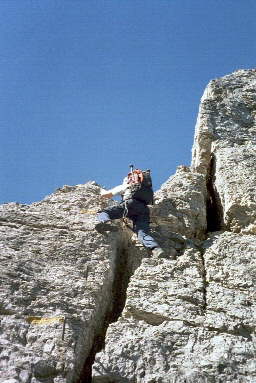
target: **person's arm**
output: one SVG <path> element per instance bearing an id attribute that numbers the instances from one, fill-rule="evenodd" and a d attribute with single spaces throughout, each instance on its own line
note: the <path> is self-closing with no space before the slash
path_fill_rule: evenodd
<path id="1" fill-rule="evenodd" d="M 108 190 L 102 190 L 101 193 L 101 197 L 106 198 L 111 198 L 116 195 L 124 193 L 127 187 L 127 181 L 125 177 L 123 184 L 117 186 L 112 189 Z"/>

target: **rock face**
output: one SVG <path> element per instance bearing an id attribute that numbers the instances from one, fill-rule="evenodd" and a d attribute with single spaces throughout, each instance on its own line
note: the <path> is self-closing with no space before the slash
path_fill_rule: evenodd
<path id="1" fill-rule="evenodd" d="M 155 194 L 155 204 L 151 209 L 153 235 L 168 253 L 174 247 L 178 253 L 176 259 L 157 259 L 149 256 L 147 251 L 140 245 L 130 230 L 120 222 L 115 223 L 118 229 L 115 233 L 98 234 L 93 228 L 95 211 L 103 207 L 99 195 L 100 187 L 93 182 L 73 187 L 65 186 L 43 200 L 30 206 L 13 203 L 1 206 L 0 223 L 1 249 L 0 254 L 2 266 L 0 300 L 1 329 L 0 336 L 0 382 L 11 383 L 192 383 L 256 383 L 255 338 L 255 324 L 256 184 L 256 87 L 256 70 L 240 71 L 211 82 L 203 95 L 197 123 L 191 167 L 179 167 L 176 173 Z"/>
<path id="2" fill-rule="evenodd" d="M 206 89 L 202 99 L 197 125 L 193 153 L 192 170 L 207 175 L 213 189 L 212 193 L 219 207 L 219 225 L 223 229 L 239 232 L 256 234 L 256 193 L 255 189 L 256 177 L 256 90 L 256 73 L 254 69 L 250 71 L 240 71 L 220 79 L 212 81 Z"/>

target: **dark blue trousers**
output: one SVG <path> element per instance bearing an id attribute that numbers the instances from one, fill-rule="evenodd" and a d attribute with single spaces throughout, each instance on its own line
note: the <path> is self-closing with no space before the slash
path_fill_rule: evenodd
<path id="1" fill-rule="evenodd" d="M 126 217 L 132 220 L 133 224 L 133 230 L 137 235 L 140 242 L 146 247 L 152 249 L 159 246 L 157 242 L 149 235 L 150 227 L 149 225 L 150 221 L 149 209 L 148 206 L 141 202 L 133 199 L 130 199 L 124 202 L 123 202 L 118 205 L 107 208 L 98 214 L 98 220 L 101 222 L 106 222 L 110 220 L 119 219 L 123 217 Z"/>

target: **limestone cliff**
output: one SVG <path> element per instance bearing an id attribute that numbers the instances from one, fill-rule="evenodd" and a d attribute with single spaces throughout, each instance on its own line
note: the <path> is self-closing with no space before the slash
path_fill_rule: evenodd
<path id="1" fill-rule="evenodd" d="M 11 383 L 206 383 L 256 383 L 255 338 L 255 310 L 256 198 L 256 70 L 241 70 L 210 83 L 202 97 L 196 129 L 191 167 L 179 167 L 176 173 L 155 194 L 155 203 L 151 212 L 153 234 L 166 250 L 175 247 L 178 255 L 176 260 L 151 258 L 128 229 L 117 221 L 118 232 L 99 235 L 93 228 L 94 214 L 101 206 L 99 194 L 100 187 L 92 182 L 72 187 L 64 186 L 40 202 L 29 205 L 13 203 L 1 205 L 0 213 L 0 246 L 1 268 L 0 313 L 1 317 L 0 382 Z"/>

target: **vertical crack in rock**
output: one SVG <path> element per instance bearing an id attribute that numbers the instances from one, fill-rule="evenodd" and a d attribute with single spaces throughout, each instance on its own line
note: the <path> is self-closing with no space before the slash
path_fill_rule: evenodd
<path id="1" fill-rule="evenodd" d="M 206 271 L 205 260 L 204 256 L 205 250 L 201 248 L 199 248 L 200 256 L 201 256 L 202 266 L 203 267 L 202 271 L 203 289 L 203 301 L 204 303 L 202 309 L 204 315 L 207 308 L 207 289 L 208 283 L 206 279 Z"/>
<path id="2" fill-rule="evenodd" d="M 207 232 L 219 231 L 224 228 L 223 214 L 223 210 L 219 194 L 215 186 L 215 179 L 216 163 L 215 156 L 212 154 L 209 166 L 206 180 L 207 192 L 208 192 L 206 205 L 207 209 Z"/>
<path id="3" fill-rule="evenodd" d="M 101 326 L 96 333 L 91 351 L 84 364 L 84 367 L 79 379 L 78 378 L 77 383 L 92 383 L 92 366 L 94 362 L 96 354 L 104 348 L 105 344 L 105 339 L 107 330 L 110 324 L 117 321 L 122 312 L 125 305 L 126 299 L 126 292 L 130 278 L 132 274 L 131 266 L 129 268 L 129 259 L 130 253 L 127 249 L 123 242 L 117 252 L 117 256 L 115 265 L 113 285 L 112 286 L 112 290 L 110 293 L 112 296 L 112 305 L 106 313 L 103 321 Z"/>

